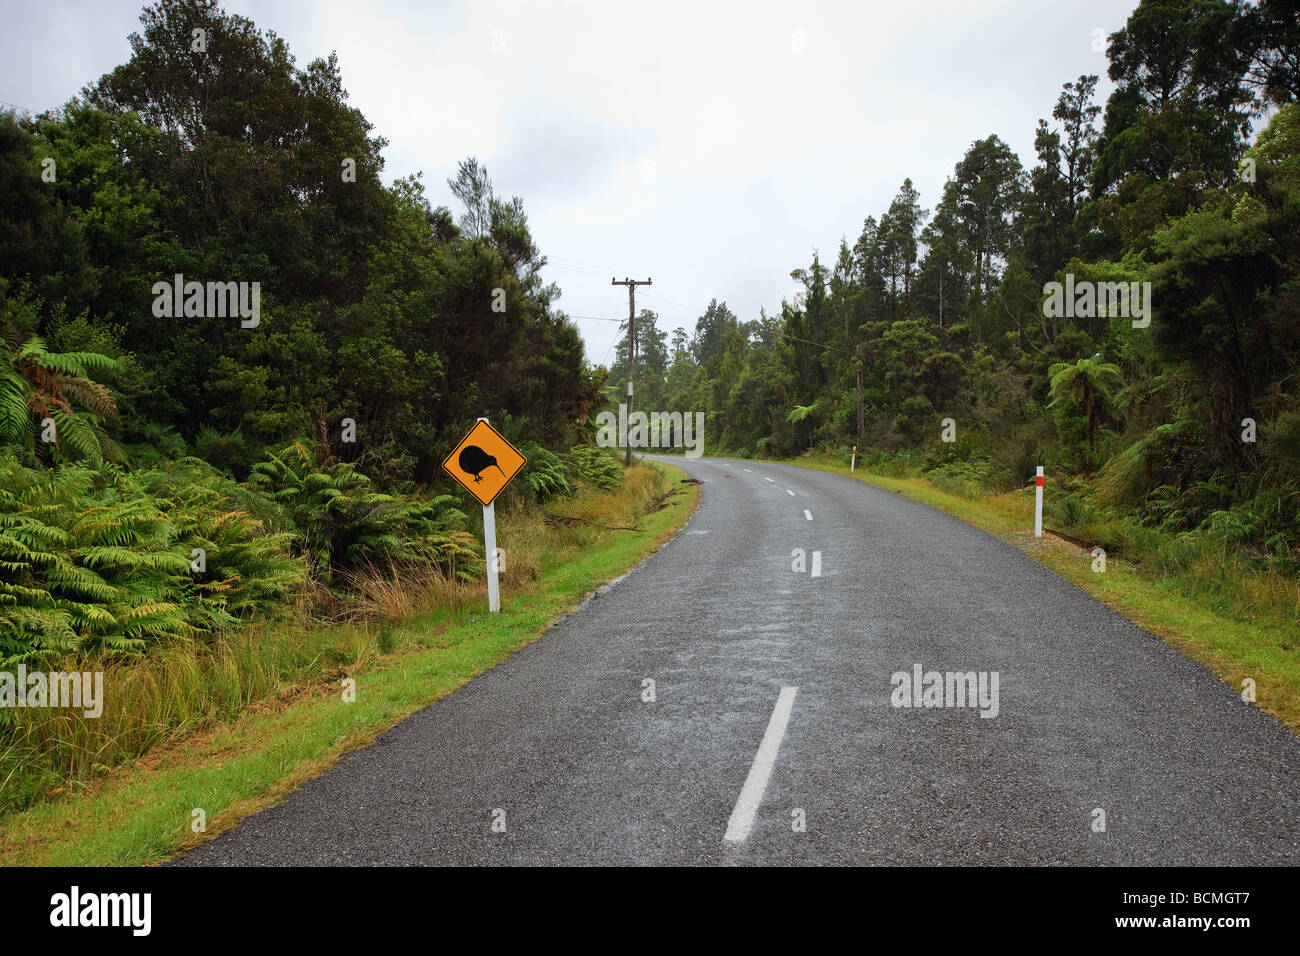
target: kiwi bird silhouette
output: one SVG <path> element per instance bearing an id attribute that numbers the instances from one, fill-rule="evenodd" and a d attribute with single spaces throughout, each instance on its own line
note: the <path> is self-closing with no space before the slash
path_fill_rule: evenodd
<path id="1" fill-rule="evenodd" d="M 495 457 L 488 454 L 481 448 L 475 445 L 468 445 L 459 453 L 458 462 L 460 469 L 465 473 L 474 475 L 474 483 L 482 481 L 480 473 L 488 467 L 496 467 L 504 476 L 504 472 L 500 468 Z"/>

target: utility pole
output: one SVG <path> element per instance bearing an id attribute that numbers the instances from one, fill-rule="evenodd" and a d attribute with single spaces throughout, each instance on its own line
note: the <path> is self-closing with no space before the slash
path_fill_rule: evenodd
<path id="1" fill-rule="evenodd" d="M 939 272 L 939 323 L 941 330 L 943 327 L 943 281 L 944 263 L 941 262 Z"/>
<path id="2" fill-rule="evenodd" d="M 859 444 L 863 443 L 864 420 L 862 396 L 862 379 L 863 371 L 862 366 L 859 362 L 857 369 L 857 410 L 858 416 L 857 439 Z"/>
<path id="3" fill-rule="evenodd" d="M 629 290 L 628 353 L 627 366 L 627 441 L 625 466 L 631 467 L 632 455 L 630 434 L 633 405 L 633 373 L 636 347 L 635 338 L 635 286 L 652 284 L 649 277 L 645 280 L 633 280 L 626 278 L 621 281 L 612 278 L 611 285 L 626 285 Z"/>

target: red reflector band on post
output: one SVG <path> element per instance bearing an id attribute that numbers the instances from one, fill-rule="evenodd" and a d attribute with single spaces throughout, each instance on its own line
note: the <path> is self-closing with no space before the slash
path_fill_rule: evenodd
<path id="1" fill-rule="evenodd" d="M 1044 487 L 1044 476 L 1036 476 L 1036 487 Z"/>

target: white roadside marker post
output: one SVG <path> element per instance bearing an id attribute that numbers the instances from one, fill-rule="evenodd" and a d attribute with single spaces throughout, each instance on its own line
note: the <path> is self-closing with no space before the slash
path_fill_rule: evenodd
<path id="1" fill-rule="evenodd" d="M 856 445 L 852 446 L 851 461 L 851 473 L 853 473 L 855 467 L 856 451 Z"/>
<path id="2" fill-rule="evenodd" d="M 485 551 L 487 559 L 487 575 L 489 606 L 489 613 L 498 613 L 501 611 L 496 550 L 495 506 L 494 502 L 483 507 L 483 515 L 485 546 Z M 480 417 L 477 421 L 488 422 L 487 418 Z"/>
<path id="3" fill-rule="evenodd" d="M 1035 537 L 1042 537 L 1042 532 L 1043 496 L 1044 482 L 1044 470 L 1043 466 L 1037 466 L 1036 470 L 1035 509 Z"/>

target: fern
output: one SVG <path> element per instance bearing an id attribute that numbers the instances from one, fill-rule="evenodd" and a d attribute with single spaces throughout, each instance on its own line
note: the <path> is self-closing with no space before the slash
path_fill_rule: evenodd
<path id="1" fill-rule="evenodd" d="M 600 448 L 580 444 L 571 449 L 567 457 L 570 472 L 580 481 L 606 491 L 613 490 L 621 486 L 624 478 L 623 469 L 611 454 Z"/>
<path id="2" fill-rule="evenodd" d="M 182 482 L 150 472 L 141 480 L 109 467 L 94 469 L 71 465 L 43 473 L 0 458 L 0 667 L 21 660 L 34 661 L 97 649 L 122 654 L 139 654 L 158 641 L 190 636 L 235 623 L 239 615 L 275 604 L 304 580 L 305 567 L 290 555 L 290 534 L 268 531 L 246 512 L 226 507 L 225 491 L 236 487 L 208 471 L 196 477 L 191 467 Z M 211 555 L 207 574 L 194 575 L 189 556 L 195 546 Z"/>
<path id="3" fill-rule="evenodd" d="M 348 464 L 335 464 L 325 468 L 318 467 L 309 448 L 299 442 L 255 465 L 248 483 L 282 502 L 316 574 L 331 581 L 337 571 L 425 561 L 451 568 L 464 558 L 458 549 L 450 550 L 442 535 L 461 528 L 466 516 L 453 506 L 455 498 L 443 495 L 426 502 L 407 500 L 373 490 L 371 479 Z"/>
<path id="4" fill-rule="evenodd" d="M 558 494 L 567 493 L 572 490 L 565 476 L 563 464 L 559 457 L 536 443 L 529 442 L 524 444 L 521 449 L 528 461 L 522 476 L 537 502 L 542 504 Z"/>
<path id="5" fill-rule="evenodd" d="M 105 459 L 120 460 L 122 455 L 101 426 L 102 419 L 117 419 L 116 403 L 103 385 L 91 380 L 90 375 L 114 371 L 118 364 L 109 357 L 89 352 L 50 353 L 39 336 L 31 336 L 19 344 L 0 347 L 0 443 L 17 446 L 34 456 L 38 455 L 39 422 L 47 416 L 55 422 L 55 448 L 65 459 L 86 461 L 97 464 Z M 17 340 L 22 335 L 12 324 L 3 329 L 6 344 Z M 49 449 L 41 449 L 39 454 L 50 457 Z"/>

